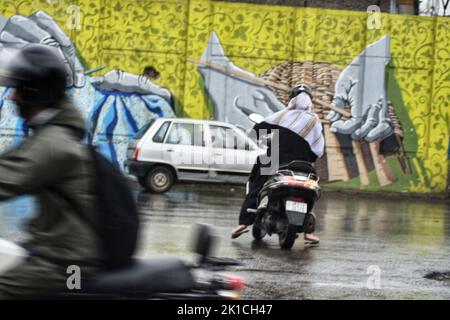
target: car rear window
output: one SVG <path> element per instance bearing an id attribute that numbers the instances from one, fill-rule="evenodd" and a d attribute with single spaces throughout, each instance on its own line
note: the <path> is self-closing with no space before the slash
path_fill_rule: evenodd
<path id="1" fill-rule="evenodd" d="M 139 129 L 137 133 L 135 134 L 134 139 L 140 139 L 154 123 L 155 121 L 155 119 L 152 119 L 152 120 Z"/>
<path id="2" fill-rule="evenodd" d="M 170 121 L 165 121 L 167 122 L 164 122 L 154 136 L 153 139 L 154 142 L 161 143 L 164 141 L 164 137 L 165 137 L 167 131 L 170 124 Z"/>

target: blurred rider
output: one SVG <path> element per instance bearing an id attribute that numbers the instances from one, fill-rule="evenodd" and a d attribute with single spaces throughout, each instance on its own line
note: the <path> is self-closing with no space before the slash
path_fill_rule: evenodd
<path id="1" fill-rule="evenodd" d="M 0 156 L 0 202 L 24 195 L 31 195 L 36 198 L 38 211 L 27 226 L 28 236 L 21 246 L 27 254 L 19 263 L 0 273 L 0 298 L 7 299 L 34 296 L 67 289 L 68 267 L 75 265 L 81 269 L 81 282 L 96 274 L 101 268 L 101 256 L 100 241 L 94 231 L 99 223 L 99 215 L 96 205 L 94 185 L 94 169 L 89 152 L 81 143 L 85 133 L 85 122 L 79 113 L 65 95 L 66 79 L 65 67 L 57 52 L 47 46 L 32 44 L 20 50 L 0 75 L 0 85 L 14 89 L 13 99 L 17 107 L 18 115 L 24 119 L 32 133 L 20 144 Z"/>

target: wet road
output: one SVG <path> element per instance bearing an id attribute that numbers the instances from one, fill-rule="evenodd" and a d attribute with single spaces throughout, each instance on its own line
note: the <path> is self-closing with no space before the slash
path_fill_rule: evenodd
<path id="1" fill-rule="evenodd" d="M 306 247 L 300 237 L 291 251 L 279 250 L 277 237 L 266 238 L 260 243 L 253 241 L 252 236 L 248 233 L 235 240 L 230 240 L 230 232 L 237 222 L 237 217 L 244 192 L 243 188 L 217 185 L 178 185 L 167 194 L 159 195 L 140 192 L 137 199 L 144 214 L 144 224 L 139 252 L 140 257 L 161 254 L 177 255 L 189 260 L 193 257 L 189 250 L 193 226 L 197 221 L 214 225 L 221 239 L 215 255 L 240 259 L 244 264 L 229 271 L 245 277 L 248 285 L 243 297 L 249 299 L 450 299 L 450 281 L 440 281 L 423 278 L 427 273 L 450 271 L 450 203 L 434 200 L 390 199 L 325 192 L 315 208 L 318 221 L 317 228 L 322 243 L 317 247 Z M 16 223 L 29 214 L 29 206 L 21 203 L 0 206 L 0 237 L 15 239 L 22 237 Z"/>
<path id="2" fill-rule="evenodd" d="M 241 259 L 244 265 L 234 270 L 247 279 L 248 285 L 244 298 L 294 299 L 450 299 L 450 283 L 423 278 L 431 271 L 450 271 L 450 205 L 444 202 L 404 199 L 387 199 L 325 192 L 315 209 L 318 220 L 317 230 L 322 242 L 319 247 L 307 247 L 299 238 L 291 251 L 279 250 L 277 236 L 266 238 L 260 243 L 253 241 L 252 236 L 248 233 L 235 240 L 230 240 L 230 232 L 237 222 L 237 214 L 242 203 L 243 189 L 211 185 L 187 185 L 178 187 L 166 195 L 139 194 L 139 202 L 145 213 L 146 228 L 144 246 L 140 249 L 141 254 L 165 253 L 189 256 L 187 249 L 193 224 L 198 221 L 215 225 L 221 239 L 216 255 Z M 378 283 L 376 274 L 380 275 Z"/>

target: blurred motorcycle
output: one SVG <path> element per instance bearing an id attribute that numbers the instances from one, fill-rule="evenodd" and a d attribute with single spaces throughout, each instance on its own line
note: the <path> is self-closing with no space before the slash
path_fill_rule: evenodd
<path id="1" fill-rule="evenodd" d="M 214 257 L 210 254 L 217 238 L 213 235 L 212 228 L 207 225 L 199 224 L 197 233 L 193 243 L 193 250 L 198 256 L 197 261 L 190 263 L 173 256 L 165 256 L 141 259 L 137 258 L 126 268 L 101 273 L 89 281 L 83 282 L 81 289 L 68 289 L 63 292 L 57 292 L 37 297 L 41 299 L 73 300 L 78 299 L 88 300 L 95 299 L 141 299 L 186 300 L 238 300 L 245 287 L 245 282 L 243 278 L 237 275 L 220 273 L 229 267 L 239 265 L 238 261 L 231 259 Z M 10 244 L 0 253 L 8 254 L 9 264 L 3 263 L 5 268 L 16 262 L 18 256 L 23 256 L 23 250 Z"/>

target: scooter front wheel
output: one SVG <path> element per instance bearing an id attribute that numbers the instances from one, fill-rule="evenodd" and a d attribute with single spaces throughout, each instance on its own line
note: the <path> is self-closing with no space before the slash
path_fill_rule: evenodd
<path id="1" fill-rule="evenodd" d="M 297 228 L 296 226 L 288 224 L 286 224 L 285 228 L 282 232 L 278 234 L 279 236 L 279 244 L 282 249 L 291 249 L 294 244 L 296 238 Z"/>
<path id="2" fill-rule="evenodd" d="M 265 228 L 260 226 L 259 223 L 255 223 L 252 228 L 252 233 L 253 237 L 257 240 L 261 240 L 265 237 L 267 233 L 265 229 Z"/>

